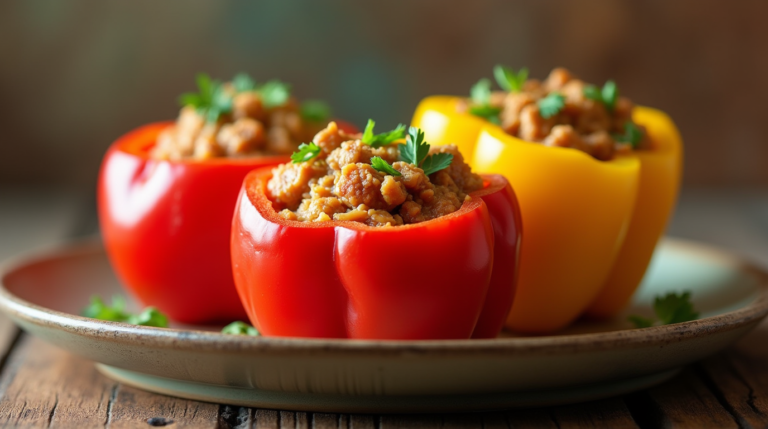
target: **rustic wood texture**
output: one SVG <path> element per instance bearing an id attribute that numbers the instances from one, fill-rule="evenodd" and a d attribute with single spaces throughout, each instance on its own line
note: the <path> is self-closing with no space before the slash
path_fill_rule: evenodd
<path id="1" fill-rule="evenodd" d="M 3 356 L 0 380 L 0 427 L 57 428 L 127 428 L 161 426 L 190 428 L 327 429 L 462 428 L 494 429 L 513 428 L 586 428 L 590 427 L 635 428 L 663 427 L 674 428 L 768 428 L 768 351 L 764 348 L 768 335 L 768 321 L 730 350 L 685 369 L 679 376 L 662 385 L 622 397 L 566 406 L 484 413 L 428 415 L 353 415 L 281 411 L 205 403 L 157 395 L 117 383 L 101 375 L 91 362 L 21 333 L 6 318 L 0 318 L 0 352 Z"/>

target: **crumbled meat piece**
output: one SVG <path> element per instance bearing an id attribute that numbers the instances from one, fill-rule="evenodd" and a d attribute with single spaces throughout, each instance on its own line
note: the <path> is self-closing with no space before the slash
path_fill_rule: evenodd
<path id="1" fill-rule="evenodd" d="M 370 163 L 371 158 L 375 156 L 379 156 L 390 164 L 398 159 L 398 150 L 396 145 L 389 145 L 374 149 L 370 146 L 363 143 L 359 140 L 343 142 L 340 147 L 329 154 L 327 160 L 329 167 L 335 170 L 339 170 L 346 165 L 353 163 Z"/>
<path id="2" fill-rule="evenodd" d="M 217 142 L 229 156 L 239 155 L 254 151 L 264 146 L 265 142 L 265 135 L 262 123 L 250 118 L 240 118 L 233 123 L 223 125 L 217 135 Z"/>
<path id="3" fill-rule="evenodd" d="M 303 163 L 288 163 L 280 165 L 273 170 L 273 176 L 267 184 L 267 194 L 272 201 L 276 208 L 287 208 L 295 211 L 302 199 L 304 194 L 310 191 L 310 180 L 319 178 L 325 176 L 327 172 L 327 168 L 323 162 L 305 162 Z"/>
<path id="4" fill-rule="evenodd" d="M 265 110 L 259 96 L 253 92 L 244 92 L 236 95 L 233 99 L 233 110 L 232 114 L 234 119 L 249 118 L 258 120 L 263 122 L 265 118 Z"/>
<path id="5" fill-rule="evenodd" d="M 343 166 L 335 182 L 337 195 L 348 207 L 356 207 L 362 204 L 375 209 L 391 210 L 405 200 L 405 191 L 399 183 L 388 183 L 386 187 L 387 196 L 383 195 L 384 176 L 373 168 L 370 164 L 356 163 Z M 395 191 L 394 188 L 399 188 L 399 192 Z"/>
<path id="6" fill-rule="evenodd" d="M 404 220 L 397 214 L 393 215 L 387 211 L 383 210 L 370 209 L 364 205 L 361 205 L 345 213 L 337 214 L 334 215 L 334 220 L 345 221 L 351 221 L 364 223 L 369 226 L 378 227 L 402 225 Z"/>
<path id="7" fill-rule="evenodd" d="M 500 116 L 502 128 L 508 133 L 514 135 L 518 132 L 520 125 L 520 114 L 523 108 L 536 102 L 536 99 L 530 94 L 526 92 L 517 93 L 509 92 L 504 101 L 504 107 Z"/>
<path id="8" fill-rule="evenodd" d="M 209 123 L 204 126 L 194 141 L 194 151 L 193 156 L 197 159 L 207 159 L 219 156 L 223 153 L 223 151 L 217 142 L 218 124 L 211 124 Z"/>
<path id="9" fill-rule="evenodd" d="M 324 156 L 326 156 L 331 153 L 334 149 L 338 148 L 343 142 L 352 140 L 359 139 L 361 135 L 349 134 L 340 129 L 335 122 L 330 122 L 327 127 L 316 134 L 312 140 L 314 143 L 322 149 Z"/>
<path id="10" fill-rule="evenodd" d="M 463 156 L 455 145 L 440 146 L 432 147 L 429 153 L 449 153 L 453 155 L 453 159 L 450 165 L 445 169 L 435 174 L 443 173 L 449 175 L 459 192 L 460 193 L 469 193 L 483 188 L 483 181 L 480 176 L 472 172 L 470 167 L 464 160 Z M 433 183 L 438 184 L 433 180 Z"/>
<path id="11" fill-rule="evenodd" d="M 547 91 L 556 91 L 560 89 L 573 78 L 570 72 L 563 68 L 554 68 L 550 73 L 544 84 Z"/>
<path id="12" fill-rule="evenodd" d="M 588 147 L 587 152 L 591 154 L 595 158 L 599 160 L 609 160 L 613 158 L 615 150 L 615 141 L 606 131 L 600 130 L 602 131 L 597 131 L 584 137 L 584 140 Z"/>
<path id="13" fill-rule="evenodd" d="M 520 125 L 518 134 L 522 139 L 535 142 L 541 142 L 551 131 L 556 122 L 556 118 L 555 116 L 545 119 L 540 115 L 538 106 L 535 104 L 530 104 L 523 108 L 520 115 Z"/>
<path id="14" fill-rule="evenodd" d="M 318 197 L 320 198 L 304 199 L 296 210 L 296 214 L 299 220 L 304 221 L 324 221 L 331 220 L 334 215 L 340 213 L 344 213 L 347 209 L 340 199 L 335 197 Z"/>
<path id="15" fill-rule="evenodd" d="M 586 144 L 578 133 L 569 125 L 556 125 L 552 130 L 550 134 L 544 139 L 543 144 L 546 146 L 572 148 L 582 150 L 586 150 Z"/>

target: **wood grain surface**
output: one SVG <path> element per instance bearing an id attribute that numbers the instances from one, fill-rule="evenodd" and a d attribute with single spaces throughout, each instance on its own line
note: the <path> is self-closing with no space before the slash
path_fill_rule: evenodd
<path id="1" fill-rule="evenodd" d="M 768 352 L 764 346 L 768 337 L 768 322 L 762 325 L 729 350 L 688 368 L 672 380 L 654 388 L 620 397 L 566 406 L 487 413 L 427 415 L 354 415 L 294 412 L 241 407 L 184 400 L 147 392 L 115 382 L 101 375 L 92 363 L 20 332 L 6 318 L 0 318 L 0 351 L 3 355 L 0 381 L 0 427 L 56 428 L 134 428 L 138 427 L 298 429 L 304 428 L 377 429 L 412 428 L 598 428 L 768 428 Z"/>

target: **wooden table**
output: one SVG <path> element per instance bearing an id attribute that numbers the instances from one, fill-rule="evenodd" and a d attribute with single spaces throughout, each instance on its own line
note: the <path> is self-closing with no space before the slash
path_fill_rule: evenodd
<path id="1" fill-rule="evenodd" d="M 488 428 L 531 427 L 551 428 L 592 427 L 768 428 L 768 321 L 727 351 L 690 366 L 669 382 L 647 390 L 624 396 L 577 405 L 490 413 L 427 415 L 352 415 L 293 412 L 248 408 L 183 400 L 145 392 L 108 379 L 97 372 L 92 362 L 70 354 L 21 332 L 5 318 L 0 318 L 0 423 L 5 427 L 127 428 L 156 426 L 206 428 L 417 428 L 460 427 Z M 768 199 L 762 191 L 741 193 L 701 191 L 685 193 L 671 229 L 674 235 L 708 241 L 747 255 L 760 264 L 768 267 Z M 5 257 L 22 249 L 63 238 L 95 231 L 92 202 L 87 198 L 48 196 L 37 199 L 0 190 L 0 256 Z M 49 217 L 29 219 L 40 210 L 52 213 Z M 25 222 L 31 236 L 17 232 Z M 6 238 L 15 235 L 17 242 L 9 244 Z M 51 208 L 51 200 L 57 198 L 58 207 Z M 47 233 L 39 233 L 44 223 Z"/>

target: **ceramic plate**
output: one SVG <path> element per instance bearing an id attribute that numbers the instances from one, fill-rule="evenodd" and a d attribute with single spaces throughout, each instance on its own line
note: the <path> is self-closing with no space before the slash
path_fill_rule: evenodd
<path id="1" fill-rule="evenodd" d="M 724 253 L 698 245 L 668 240 L 659 247 L 648 275 L 627 313 L 648 315 L 653 297 L 664 292 L 690 290 L 703 319 L 687 323 L 643 329 L 630 329 L 623 316 L 612 322 L 598 323 L 580 322 L 559 335 L 532 337 L 505 336 L 490 340 L 411 341 L 376 341 L 226 336 L 202 327 L 181 326 L 163 329 L 100 321 L 76 316 L 92 294 L 108 297 L 121 291 L 101 247 L 95 242 L 75 244 L 7 264 L 2 277 L 0 308 L 26 331 L 71 352 L 96 361 L 101 372 L 124 383 L 165 394 L 206 401 L 280 409 L 333 412 L 421 412 L 468 411 L 557 404 L 590 400 L 644 388 L 670 378 L 683 366 L 718 351 L 748 332 L 768 313 L 768 287 L 764 273 Z"/>

